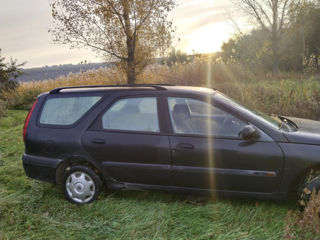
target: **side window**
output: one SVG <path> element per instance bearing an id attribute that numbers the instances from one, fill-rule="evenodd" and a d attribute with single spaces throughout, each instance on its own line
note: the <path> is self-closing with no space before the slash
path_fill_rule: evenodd
<path id="1" fill-rule="evenodd" d="M 144 97 L 142 98 L 131 98 L 123 99 L 119 100 L 112 105 L 105 113 L 102 118 L 102 123 L 103 129 L 110 130 L 124 130 L 133 131 L 156 132 L 160 132 L 159 126 L 157 106 L 157 99 L 154 97 Z"/>
<path id="2" fill-rule="evenodd" d="M 198 100 L 189 98 L 177 98 L 170 97 L 168 100 L 169 107 L 171 120 L 173 127 L 174 133 L 189 134 L 210 135 L 214 136 L 229 137 L 237 137 L 239 132 L 247 124 L 232 115 L 210 104 L 203 101 Z"/>
<path id="3" fill-rule="evenodd" d="M 98 102 L 102 98 L 99 96 L 88 96 L 86 97 L 80 96 L 78 97 L 58 97 L 50 98 L 46 101 L 41 113 L 40 118 L 40 123 L 43 124 L 55 125 L 62 126 L 66 126 L 71 125 L 80 119 L 91 107 Z"/>

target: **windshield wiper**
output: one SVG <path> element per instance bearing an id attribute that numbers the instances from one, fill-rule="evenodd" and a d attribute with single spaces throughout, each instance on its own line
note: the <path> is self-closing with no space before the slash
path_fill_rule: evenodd
<path id="1" fill-rule="evenodd" d="M 292 126 L 298 130 L 299 128 L 299 127 L 296 123 L 289 119 L 285 117 L 278 115 L 276 116 L 283 122 L 281 123 L 286 123 Z M 280 129 L 282 125 L 283 124 L 281 124 Z"/>

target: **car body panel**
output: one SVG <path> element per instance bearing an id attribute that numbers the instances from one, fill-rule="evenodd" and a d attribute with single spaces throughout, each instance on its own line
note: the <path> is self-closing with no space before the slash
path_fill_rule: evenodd
<path id="1" fill-rule="evenodd" d="M 170 172 L 171 166 L 169 143 L 168 137 L 154 134 L 125 133 L 102 131 L 87 131 L 82 138 L 83 145 L 84 147 L 92 157 L 101 163 L 105 171 L 113 178 L 121 182 L 144 183 L 163 185 L 172 185 Z M 106 142 L 102 144 L 94 142 L 94 139 L 100 139 Z"/>
<path id="2" fill-rule="evenodd" d="M 292 185 L 297 180 L 311 169 L 319 169 L 320 151 L 320 146 L 318 145 L 301 144 L 291 143 L 279 143 L 279 145 L 285 154 L 285 164 L 284 169 L 283 180 L 279 188 L 279 191 L 288 191 Z"/>
<path id="3" fill-rule="evenodd" d="M 312 120 L 299 118 L 287 117 L 291 120 L 297 124 L 299 128 L 297 131 L 293 132 L 284 132 L 284 134 L 289 141 L 293 143 L 307 144 L 314 145 L 320 145 L 320 122 Z"/>
<path id="4" fill-rule="evenodd" d="M 173 149 L 173 164 L 174 180 L 176 186 L 233 191 L 258 192 L 266 192 L 270 193 L 276 191 L 281 181 L 282 173 L 284 162 L 283 152 L 277 144 L 273 142 L 255 142 L 249 143 L 243 140 L 231 139 L 212 139 L 197 137 L 179 137 L 173 136 L 169 138 Z M 182 149 L 177 146 L 182 143 L 186 143 L 194 145 L 194 149 Z"/>

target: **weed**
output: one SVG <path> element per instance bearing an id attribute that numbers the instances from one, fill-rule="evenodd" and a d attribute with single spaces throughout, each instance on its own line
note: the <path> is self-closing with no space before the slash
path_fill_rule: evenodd
<path id="1" fill-rule="evenodd" d="M 285 227 L 285 234 L 284 239 L 296 239 L 313 240 L 320 239 L 320 195 L 313 191 L 309 201 L 303 212 L 295 213 L 291 211 L 287 212 Z"/>

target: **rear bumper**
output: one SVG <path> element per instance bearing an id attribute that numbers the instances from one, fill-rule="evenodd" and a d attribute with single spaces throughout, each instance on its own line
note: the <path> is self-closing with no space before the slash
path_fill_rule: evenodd
<path id="1" fill-rule="evenodd" d="M 56 170 L 58 166 L 62 161 L 61 159 L 57 159 L 51 158 L 34 156 L 25 154 L 22 156 L 23 165 L 25 172 L 28 177 L 47 182 L 52 183 L 56 183 Z"/>

